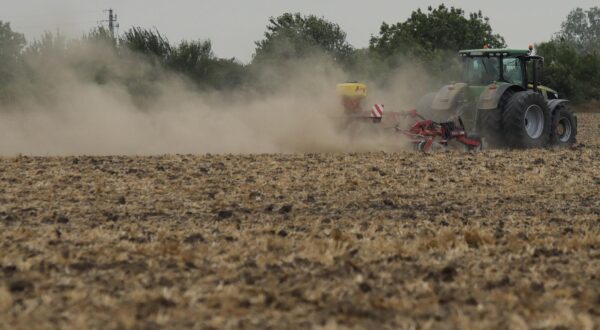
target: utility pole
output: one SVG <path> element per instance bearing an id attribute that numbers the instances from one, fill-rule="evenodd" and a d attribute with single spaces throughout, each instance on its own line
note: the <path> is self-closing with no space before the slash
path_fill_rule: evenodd
<path id="1" fill-rule="evenodd" d="M 111 36 L 111 37 L 114 41 L 115 34 L 114 36 L 114 22 L 115 18 L 113 16 L 113 12 L 112 8 L 110 9 L 109 10 L 109 29 Z"/>
<path id="2" fill-rule="evenodd" d="M 119 23 L 117 21 L 117 14 L 115 13 L 114 12 L 112 8 L 109 9 L 104 11 L 109 13 L 108 14 L 108 20 L 100 21 L 103 22 L 108 22 L 108 27 L 111 38 L 114 42 L 115 40 L 116 42 L 115 29 L 119 27 Z"/>

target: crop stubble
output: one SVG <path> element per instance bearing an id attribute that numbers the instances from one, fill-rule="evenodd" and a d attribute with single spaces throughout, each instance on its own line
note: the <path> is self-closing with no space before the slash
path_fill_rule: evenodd
<path id="1" fill-rule="evenodd" d="M 600 321 L 600 147 L 600 115 L 579 115 L 581 144 L 568 150 L 490 151 L 475 154 L 443 153 L 430 155 L 408 152 L 399 153 L 274 155 L 181 155 L 146 157 L 21 157 L 0 159 L 0 328 L 143 328 L 166 327 L 226 328 L 351 327 L 494 328 L 547 327 L 598 328 Z"/>

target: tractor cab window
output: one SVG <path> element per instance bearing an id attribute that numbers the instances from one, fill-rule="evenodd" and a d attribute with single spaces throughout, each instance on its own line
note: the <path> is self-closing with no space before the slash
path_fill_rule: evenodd
<path id="1" fill-rule="evenodd" d="M 500 80 L 499 67 L 500 69 L 499 58 L 491 57 L 469 57 L 465 59 L 465 68 L 464 72 L 465 76 L 465 82 L 466 82 L 472 85 L 486 85 L 494 82 Z"/>
<path id="2" fill-rule="evenodd" d="M 523 74 L 520 62 L 517 58 L 503 58 L 503 76 L 505 81 L 510 83 L 519 85 L 523 85 Z"/>

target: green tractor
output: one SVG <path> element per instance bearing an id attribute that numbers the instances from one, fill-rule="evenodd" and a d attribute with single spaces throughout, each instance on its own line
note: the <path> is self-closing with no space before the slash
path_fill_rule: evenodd
<path id="1" fill-rule="evenodd" d="M 443 121 L 460 116 L 467 130 L 482 136 L 488 145 L 496 147 L 521 148 L 537 148 L 551 146 L 570 146 L 576 142 L 577 128 L 577 117 L 569 108 L 567 100 L 560 99 L 557 92 L 540 84 L 540 77 L 543 70 L 543 58 L 532 54 L 533 47 L 528 50 L 502 49 L 488 49 L 466 50 L 458 52 L 464 63 L 462 83 L 453 83 L 442 88 L 439 92 L 426 95 L 419 101 L 417 111 L 437 121 Z"/>

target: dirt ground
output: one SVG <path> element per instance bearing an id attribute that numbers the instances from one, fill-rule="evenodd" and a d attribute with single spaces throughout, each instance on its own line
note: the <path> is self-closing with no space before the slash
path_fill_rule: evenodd
<path id="1" fill-rule="evenodd" d="M 298 328 L 493 329 L 600 329 L 600 115 L 580 114 L 579 145 L 568 150 L 490 151 L 475 154 L 445 153 L 430 155 L 410 152 L 387 154 L 230 155 L 131 157 L 30 157 L 0 158 L 0 329 L 62 328 L 126 329 L 131 328 Z"/>

